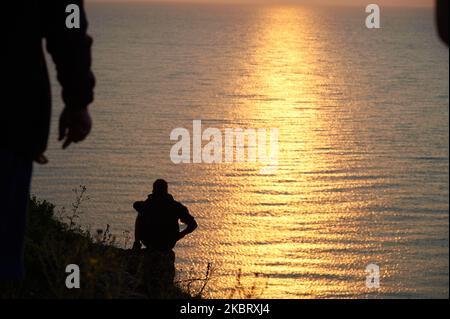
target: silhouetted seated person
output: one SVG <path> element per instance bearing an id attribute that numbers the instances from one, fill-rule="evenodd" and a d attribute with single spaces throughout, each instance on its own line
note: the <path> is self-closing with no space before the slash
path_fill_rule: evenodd
<path id="1" fill-rule="evenodd" d="M 153 192 L 148 196 L 147 200 L 135 202 L 133 206 L 138 213 L 135 225 L 135 241 L 133 246 L 133 250 L 141 250 L 142 244 L 146 247 L 145 262 L 145 273 L 148 285 L 152 287 L 165 287 L 172 285 L 175 274 L 175 254 L 172 250 L 177 242 L 188 234 L 192 233 L 197 227 L 197 223 L 186 207 L 180 203 L 174 200 L 173 196 L 168 193 L 168 185 L 166 181 L 159 179 L 153 183 Z M 183 231 L 180 231 L 179 220 L 187 226 Z"/>

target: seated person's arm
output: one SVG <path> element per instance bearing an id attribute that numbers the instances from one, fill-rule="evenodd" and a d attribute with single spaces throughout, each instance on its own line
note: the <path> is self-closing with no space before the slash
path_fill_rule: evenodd
<path id="1" fill-rule="evenodd" d="M 178 240 L 182 239 L 182 238 L 191 233 L 198 227 L 198 225 L 193 216 L 189 214 L 189 212 L 187 208 L 183 206 L 183 208 L 181 211 L 180 217 L 180 221 L 185 224 L 186 224 L 187 228 L 182 231 L 179 234 Z"/>
<path id="2" fill-rule="evenodd" d="M 134 201 L 133 207 L 139 214 L 142 210 L 144 206 L 144 203 L 146 202 L 142 201 L 136 201 L 135 203 Z"/>
<path id="3" fill-rule="evenodd" d="M 137 250 L 141 249 L 142 245 L 141 243 L 142 237 L 142 217 L 141 213 L 138 213 L 138 216 L 136 217 L 135 226 L 135 240 L 133 246 L 133 250 Z"/>
<path id="4" fill-rule="evenodd" d="M 135 226 L 135 240 L 133 246 L 133 250 L 139 250 L 142 246 L 141 242 L 142 238 L 142 212 L 144 208 L 145 202 L 143 201 L 137 201 L 133 204 L 133 208 L 138 212 L 138 216 L 136 217 Z"/>

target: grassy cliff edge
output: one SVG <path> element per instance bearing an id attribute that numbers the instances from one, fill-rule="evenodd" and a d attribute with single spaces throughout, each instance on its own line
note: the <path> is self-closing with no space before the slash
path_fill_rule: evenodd
<path id="1" fill-rule="evenodd" d="M 145 281 L 144 259 L 143 254 L 137 254 L 130 251 L 116 247 L 108 228 L 104 232 L 99 231 L 94 235 L 76 225 L 77 211 L 81 203 L 84 190 L 72 206 L 71 216 L 55 217 L 55 206 L 44 200 L 39 200 L 34 197 L 30 199 L 25 250 L 26 277 L 24 281 L 19 283 L 0 283 L 0 298 L 41 298 L 45 299 L 98 298 L 194 298 L 192 293 L 176 284 L 155 288 L 149 288 Z M 80 289 L 70 289 L 66 287 L 67 272 L 66 267 L 72 264 L 78 265 L 80 270 Z M 201 296 L 196 294 L 196 298 Z"/>

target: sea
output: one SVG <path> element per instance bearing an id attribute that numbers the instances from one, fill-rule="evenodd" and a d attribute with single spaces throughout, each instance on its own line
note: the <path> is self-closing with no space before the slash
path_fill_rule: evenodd
<path id="1" fill-rule="evenodd" d="M 367 29 L 365 7 L 294 5 L 120 4 L 87 2 L 89 32 L 94 39 L 93 66 L 97 81 L 94 103 L 89 107 L 94 121 L 93 130 L 87 140 L 63 150 L 57 139 L 58 118 L 62 107 L 60 88 L 49 56 L 54 102 L 47 165 L 34 167 L 32 194 L 55 203 L 57 211 L 69 214 L 80 187 L 87 187 L 77 222 L 94 233 L 108 226 L 118 246 L 128 248 L 132 245 L 135 214 L 132 203 L 147 197 L 156 178 L 168 180 L 170 193 L 187 207 L 200 226 L 196 231 L 179 242 L 176 247 L 177 281 L 210 277 L 203 294 L 212 298 L 449 298 L 449 49 L 438 39 L 432 8 L 381 7 L 381 28 Z M 194 150 L 194 121 L 201 121 L 201 132 L 214 132 L 223 138 L 227 129 L 266 129 L 268 146 L 270 128 L 278 131 L 276 169 L 265 171 L 262 161 L 219 161 L 175 163 L 171 152 L 178 140 L 170 139 L 174 130 L 187 132 L 188 157 Z M 202 289 L 203 281 L 194 281 L 191 289 Z M 248 152 L 252 146 L 245 144 L 241 148 Z"/>

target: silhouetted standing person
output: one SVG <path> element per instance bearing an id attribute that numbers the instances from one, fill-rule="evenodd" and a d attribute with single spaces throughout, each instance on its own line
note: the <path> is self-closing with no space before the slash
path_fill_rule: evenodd
<path id="1" fill-rule="evenodd" d="M 145 271 L 147 280 L 153 288 L 158 285 L 167 286 L 173 284 L 175 272 L 174 261 L 175 263 L 175 255 L 172 249 L 175 247 L 176 242 L 194 231 L 197 227 L 197 223 L 186 207 L 180 203 L 174 200 L 173 196 L 168 193 L 168 185 L 166 181 L 159 179 L 153 183 L 153 192 L 148 197 L 146 201 L 139 201 L 134 203 L 133 207 L 138 213 L 135 226 L 135 241 L 133 247 L 134 250 L 140 250 L 143 243 L 147 249 L 146 254 L 146 267 Z M 186 228 L 180 232 L 179 221 L 185 224 Z"/>
<path id="2" fill-rule="evenodd" d="M 62 87 L 62 96 L 65 106 L 60 118 L 59 129 L 59 141 L 64 140 L 63 148 L 82 140 L 89 134 L 91 127 L 91 120 L 87 107 L 93 100 L 94 77 L 91 71 L 91 38 L 86 34 L 87 24 L 82 0 L 27 0 L 23 1 L 2 1 L 2 15 L 0 22 L 2 33 L 2 44 L 0 64 L 1 109 L 0 122 L 0 280 L 13 280 L 22 279 L 24 275 L 23 252 L 27 203 L 29 199 L 29 189 L 32 172 L 32 162 L 46 163 L 43 153 L 46 149 L 50 122 L 51 100 L 49 80 L 42 46 L 45 39 L 47 50 L 51 55 L 56 66 L 58 80 Z M 66 23 L 66 7 L 70 4 L 76 4 L 80 9 L 80 28 L 67 28 Z"/>
<path id="3" fill-rule="evenodd" d="M 439 35 L 442 40 L 448 45 L 449 43 L 449 0 L 437 0 L 436 3 L 436 17 Z"/>

